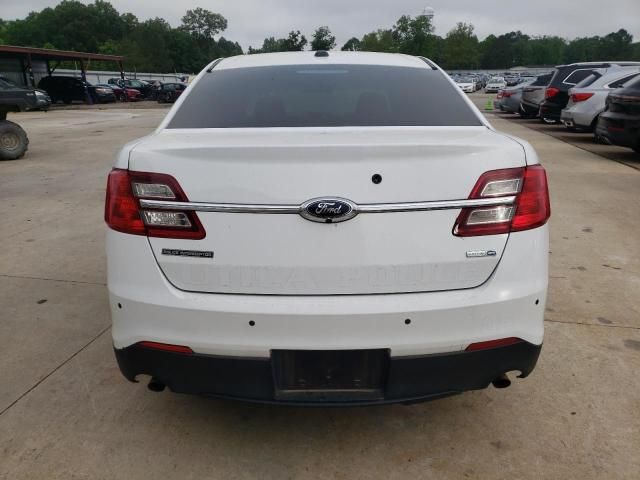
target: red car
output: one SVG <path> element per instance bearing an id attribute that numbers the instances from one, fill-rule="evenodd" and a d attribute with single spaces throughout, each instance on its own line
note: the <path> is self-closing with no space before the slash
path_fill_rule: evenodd
<path id="1" fill-rule="evenodd" d="M 97 86 L 112 88 L 113 91 L 117 99 L 121 101 L 136 101 L 141 100 L 144 98 L 140 91 L 135 89 L 129 88 L 122 88 L 117 85 L 109 84 L 101 84 Z"/>

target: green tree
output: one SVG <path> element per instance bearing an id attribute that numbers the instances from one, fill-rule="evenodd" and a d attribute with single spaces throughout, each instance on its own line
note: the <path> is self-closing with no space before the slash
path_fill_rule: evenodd
<path id="1" fill-rule="evenodd" d="M 291 51 L 302 51 L 307 44 L 307 40 L 303 34 L 298 30 L 293 32 L 293 30 L 289 33 L 287 38 L 276 39 L 275 37 L 269 37 L 264 39 L 262 47 L 258 49 L 249 46 L 249 54 L 278 52 Z"/>
<path id="2" fill-rule="evenodd" d="M 433 57 L 436 49 L 436 37 L 433 33 L 434 30 L 430 18 L 425 15 L 421 15 L 414 18 L 404 15 L 398 19 L 392 31 L 393 36 L 398 46 L 398 52 L 407 54 Z"/>
<path id="3" fill-rule="evenodd" d="M 542 37 L 534 37 L 529 40 L 529 48 L 527 57 L 523 64 L 535 66 L 552 65 L 557 65 L 563 62 L 566 46 L 566 41 L 560 37 L 554 36 L 544 36 Z"/>
<path id="4" fill-rule="evenodd" d="M 206 38 L 212 38 L 219 33 L 226 30 L 228 24 L 226 19 L 221 15 L 199 7 L 192 10 L 187 10 L 186 14 L 182 17 L 182 24 L 180 28 L 195 36 Z"/>
<path id="5" fill-rule="evenodd" d="M 378 30 L 364 35 L 361 41 L 360 47 L 362 51 L 379 52 L 399 52 L 399 47 L 393 34 L 393 31 L 389 29 L 386 30 L 380 29 Z"/>
<path id="6" fill-rule="evenodd" d="M 633 51 L 632 43 L 633 41 L 633 36 L 624 29 L 621 29 L 616 32 L 610 33 L 601 39 L 600 54 L 602 59 L 613 60 L 627 60 L 632 57 Z"/>
<path id="7" fill-rule="evenodd" d="M 294 31 L 292 30 L 289 34 L 287 38 L 283 40 L 283 44 L 286 51 L 303 51 L 308 42 L 305 36 L 301 34 L 300 30 Z"/>
<path id="8" fill-rule="evenodd" d="M 344 44 L 341 50 L 344 51 L 357 51 L 362 50 L 362 43 L 358 38 L 354 37 L 352 37 Z"/>
<path id="9" fill-rule="evenodd" d="M 478 68 L 480 55 L 478 38 L 474 33 L 474 25 L 459 22 L 453 30 L 449 31 L 444 41 L 444 46 L 443 57 L 445 68 L 454 69 L 460 69 L 464 68 L 473 69 Z"/>
<path id="10" fill-rule="evenodd" d="M 332 34 L 328 26 L 322 26 L 315 30 L 311 44 L 311 50 L 315 51 L 318 50 L 329 50 L 333 49 L 336 45 L 336 37 L 332 35 Z"/>

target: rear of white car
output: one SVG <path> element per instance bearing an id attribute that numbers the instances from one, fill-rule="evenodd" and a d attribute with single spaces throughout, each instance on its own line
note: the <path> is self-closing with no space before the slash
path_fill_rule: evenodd
<path id="1" fill-rule="evenodd" d="M 115 354 L 126 379 L 149 374 L 152 388 L 262 402 L 305 404 L 373 404 L 423 400 L 505 383 L 507 371 L 527 376 L 535 366 L 542 342 L 547 283 L 549 205 L 545 173 L 528 143 L 496 132 L 443 72 L 427 60 L 400 55 L 332 52 L 237 56 L 210 64 L 189 87 L 154 134 L 124 147 L 109 178 L 106 203 L 108 274 Z"/>

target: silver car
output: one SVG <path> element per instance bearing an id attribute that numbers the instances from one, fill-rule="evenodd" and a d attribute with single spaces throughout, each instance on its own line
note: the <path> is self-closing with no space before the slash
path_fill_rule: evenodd
<path id="1" fill-rule="evenodd" d="M 607 96 L 612 89 L 620 88 L 640 74 L 640 67 L 616 67 L 597 69 L 591 75 L 569 90 L 569 101 L 566 108 L 561 111 L 561 120 L 564 125 L 571 130 L 579 130 L 592 131 L 596 124 L 598 116 L 604 111 Z"/>
<path id="2" fill-rule="evenodd" d="M 551 79 L 552 75 L 551 73 L 539 76 L 538 76 L 536 80 L 523 88 L 519 113 L 524 117 L 538 117 L 540 104 L 544 100 L 545 90 Z"/>
<path id="3" fill-rule="evenodd" d="M 528 81 L 511 87 L 503 88 L 498 108 L 503 111 L 513 113 L 518 113 L 520 110 L 520 104 L 522 99 L 523 89 L 532 84 L 535 79 L 532 79 Z"/>

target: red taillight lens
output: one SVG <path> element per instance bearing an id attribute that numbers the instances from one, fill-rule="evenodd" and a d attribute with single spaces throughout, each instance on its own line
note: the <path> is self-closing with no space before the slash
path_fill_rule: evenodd
<path id="1" fill-rule="evenodd" d="M 545 91 L 545 98 L 551 98 L 557 95 L 560 91 L 558 88 L 552 87 L 548 87 Z"/>
<path id="2" fill-rule="evenodd" d="M 523 340 L 519 338 L 513 337 L 506 338 L 475 343 L 470 344 L 464 351 L 476 351 L 496 348 L 505 346 L 512 345 L 523 342 Z"/>
<path id="3" fill-rule="evenodd" d="M 587 100 L 592 97 L 595 94 L 591 92 L 584 92 L 580 93 L 575 93 L 571 95 L 571 99 L 574 103 L 581 102 Z"/>
<path id="4" fill-rule="evenodd" d="M 196 214 L 190 211 L 161 211 L 140 208 L 139 199 L 145 199 L 156 200 L 161 199 L 182 202 L 189 201 L 176 180 L 171 175 L 114 169 L 109 173 L 105 205 L 105 220 L 108 226 L 114 230 L 124 233 L 154 237 L 185 239 L 201 239 L 205 237 L 206 233 Z"/>
<path id="5" fill-rule="evenodd" d="M 500 234 L 531 229 L 544 225 L 550 216 L 550 207 L 545 169 L 540 164 L 528 167 L 505 169 L 485 172 L 476 183 L 468 199 L 500 198 L 512 196 L 516 197 L 513 204 L 505 205 L 465 208 L 460 212 L 453 229 L 454 235 L 462 237 Z"/>
<path id="6" fill-rule="evenodd" d="M 507 97 L 507 98 L 513 95 L 513 92 L 508 91 L 504 91 L 502 95 L 503 97 Z"/>
<path id="7" fill-rule="evenodd" d="M 157 350 L 165 351 L 175 353 L 190 354 L 194 353 L 192 349 L 187 346 L 168 344 L 161 343 L 148 341 L 137 342 L 137 346 L 150 349 Z"/>
<path id="8" fill-rule="evenodd" d="M 545 224 L 550 216 L 550 204 L 546 172 L 540 164 L 525 168 L 522 190 L 516 201 L 516 212 L 511 224 L 511 231 L 521 231 L 536 228 Z"/>

